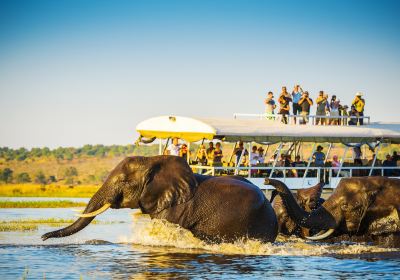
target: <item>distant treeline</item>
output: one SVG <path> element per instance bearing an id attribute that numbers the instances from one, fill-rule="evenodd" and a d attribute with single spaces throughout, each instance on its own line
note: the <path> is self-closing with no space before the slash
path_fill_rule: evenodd
<path id="1" fill-rule="evenodd" d="M 47 147 L 41 148 L 33 148 L 29 150 L 25 148 L 14 149 L 6 147 L 0 147 L 0 184 L 23 183 L 34 183 L 43 185 L 55 183 L 74 185 L 83 183 L 88 184 L 97 184 L 102 182 L 106 177 L 112 168 L 115 158 L 121 158 L 134 155 L 149 156 L 158 154 L 159 147 L 156 143 L 152 145 L 113 145 L 109 146 L 101 145 L 86 145 L 82 147 L 60 147 L 55 149 L 51 149 Z M 83 166 L 85 162 L 90 163 L 90 168 Z M 49 168 L 47 163 L 51 163 L 54 168 Z"/>
<path id="2" fill-rule="evenodd" d="M 11 160 L 23 161 L 32 158 L 51 157 L 60 160 L 73 160 L 74 158 L 91 157 L 96 157 L 100 158 L 110 156 L 115 156 L 142 155 L 144 156 L 157 154 L 158 150 L 158 145 L 134 146 L 136 145 L 113 145 L 109 146 L 101 145 L 85 145 L 82 147 L 77 148 L 71 147 L 60 147 L 55 149 L 51 149 L 47 147 L 41 148 L 33 148 L 29 150 L 25 148 L 14 149 L 6 147 L 0 147 L 0 159 L 4 159 L 6 161 L 13 161 Z"/>

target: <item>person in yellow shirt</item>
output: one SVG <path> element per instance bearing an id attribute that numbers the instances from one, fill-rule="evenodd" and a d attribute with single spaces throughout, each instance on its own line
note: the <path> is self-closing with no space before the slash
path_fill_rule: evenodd
<path id="1" fill-rule="evenodd" d="M 365 100 L 361 97 L 364 95 L 360 92 L 357 92 L 354 100 L 353 100 L 352 104 L 355 108 L 357 112 L 357 116 L 359 117 L 358 121 L 360 125 L 363 125 L 363 118 L 364 114 Z"/>

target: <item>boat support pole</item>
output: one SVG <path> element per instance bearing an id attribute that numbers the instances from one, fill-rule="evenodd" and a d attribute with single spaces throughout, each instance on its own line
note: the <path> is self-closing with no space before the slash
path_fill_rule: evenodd
<path id="1" fill-rule="evenodd" d="M 333 145 L 331 142 L 329 145 L 329 147 L 327 151 L 324 162 L 325 164 L 327 162 L 329 155 Z"/>
<path id="2" fill-rule="evenodd" d="M 252 161 L 251 154 L 251 144 L 253 143 L 249 142 L 248 145 L 248 153 L 249 157 L 248 168 L 249 166 L 248 173 L 248 178 L 251 178 L 251 159 Z"/>
<path id="3" fill-rule="evenodd" d="M 304 186 L 304 182 L 308 172 L 309 168 L 311 164 L 312 159 L 316 149 L 316 143 L 314 143 L 311 154 L 308 160 L 307 166 L 303 176 L 302 187 Z"/>
<path id="4" fill-rule="evenodd" d="M 376 160 L 378 156 L 378 154 L 381 148 L 382 144 L 381 143 L 378 147 L 377 151 L 374 154 L 374 156 L 370 171 L 369 170 L 369 175 L 367 176 L 371 176 L 373 171 L 373 169 L 375 166 Z"/>
<path id="5" fill-rule="evenodd" d="M 198 153 L 200 150 L 202 144 L 203 146 L 205 139 L 206 138 L 203 138 L 201 144 L 199 145 L 197 150 L 196 153 L 195 161 L 199 160 L 198 159 Z"/>
<path id="6" fill-rule="evenodd" d="M 281 142 L 277 150 L 278 150 L 278 152 L 276 158 L 274 160 L 272 168 L 270 173 L 269 178 L 272 178 L 272 176 L 276 166 L 276 164 L 281 154 L 281 150 L 283 145 L 283 142 Z"/>
<path id="7" fill-rule="evenodd" d="M 162 155 L 166 153 L 165 152 L 168 146 L 170 138 L 168 138 L 166 142 L 163 150 Z"/>
<path id="8" fill-rule="evenodd" d="M 235 144 L 231 153 L 228 163 L 231 163 L 232 161 L 232 157 L 233 159 L 234 152 L 237 146 L 237 143 L 239 142 L 235 142 Z"/>
<path id="9" fill-rule="evenodd" d="M 340 164 L 337 175 L 336 174 L 336 178 L 339 178 L 340 173 L 343 166 L 343 164 L 345 160 L 347 152 L 349 148 L 346 144 L 346 147 L 342 158 Z"/>

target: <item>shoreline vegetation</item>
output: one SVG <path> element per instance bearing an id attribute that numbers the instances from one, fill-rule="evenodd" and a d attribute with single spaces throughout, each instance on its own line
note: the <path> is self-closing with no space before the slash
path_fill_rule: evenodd
<path id="1" fill-rule="evenodd" d="M 100 185 L 80 185 L 72 186 L 53 184 L 48 185 L 32 184 L 2 184 L 0 187 L 0 197 L 54 197 L 77 198 L 88 198 L 92 197 L 95 192 L 99 189 Z"/>
<path id="2" fill-rule="evenodd" d="M 63 219 L 50 218 L 46 219 L 30 219 L 12 220 L 8 221 L 2 220 L 0 222 L 0 232 L 26 231 L 34 231 L 38 230 L 39 226 L 44 225 L 54 227 L 58 227 L 73 223 L 75 221 L 72 219 Z M 95 220 L 90 223 L 93 224 L 107 224 L 124 223 L 119 221 L 101 221 Z"/>
<path id="3" fill-rule="evenodd" d="M 86 203 L 82 202 L 75 202 L 67 200 L 42 201 L 14 201 L 2 200 L 4 201 L 0 201 L 0 208 L 63 208 L 78 207 L 82 207 L 86 206 Z"/>

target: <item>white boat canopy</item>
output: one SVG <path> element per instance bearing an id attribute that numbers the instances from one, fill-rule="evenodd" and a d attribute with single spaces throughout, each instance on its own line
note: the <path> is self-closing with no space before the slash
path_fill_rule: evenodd
<path id="1" fill-rule="evenodd" d="M 251 119 L 202 118 L 192 118 L 177 116 L 161 116 L 148 119 L 138 124 L 136 129 L 141 136 L 147 138 L 152 138 L 154 137 L 162 139 L 176 137 L 183 139 L 189 142 L 195 142 L 204 139 L 219 139 L 230 142 L 241 141 L 248 142 L 252 141 L 257 142 L 292 142 L 296 141 L 309 142 L 353 143 L 369 143 L 379 141 L 393 143 L 400 143 L 400 123 L 371 123 L 370 125 L 354 126 L 327 126 L 305 125 L 288 125 L 267 120 Z"/>

